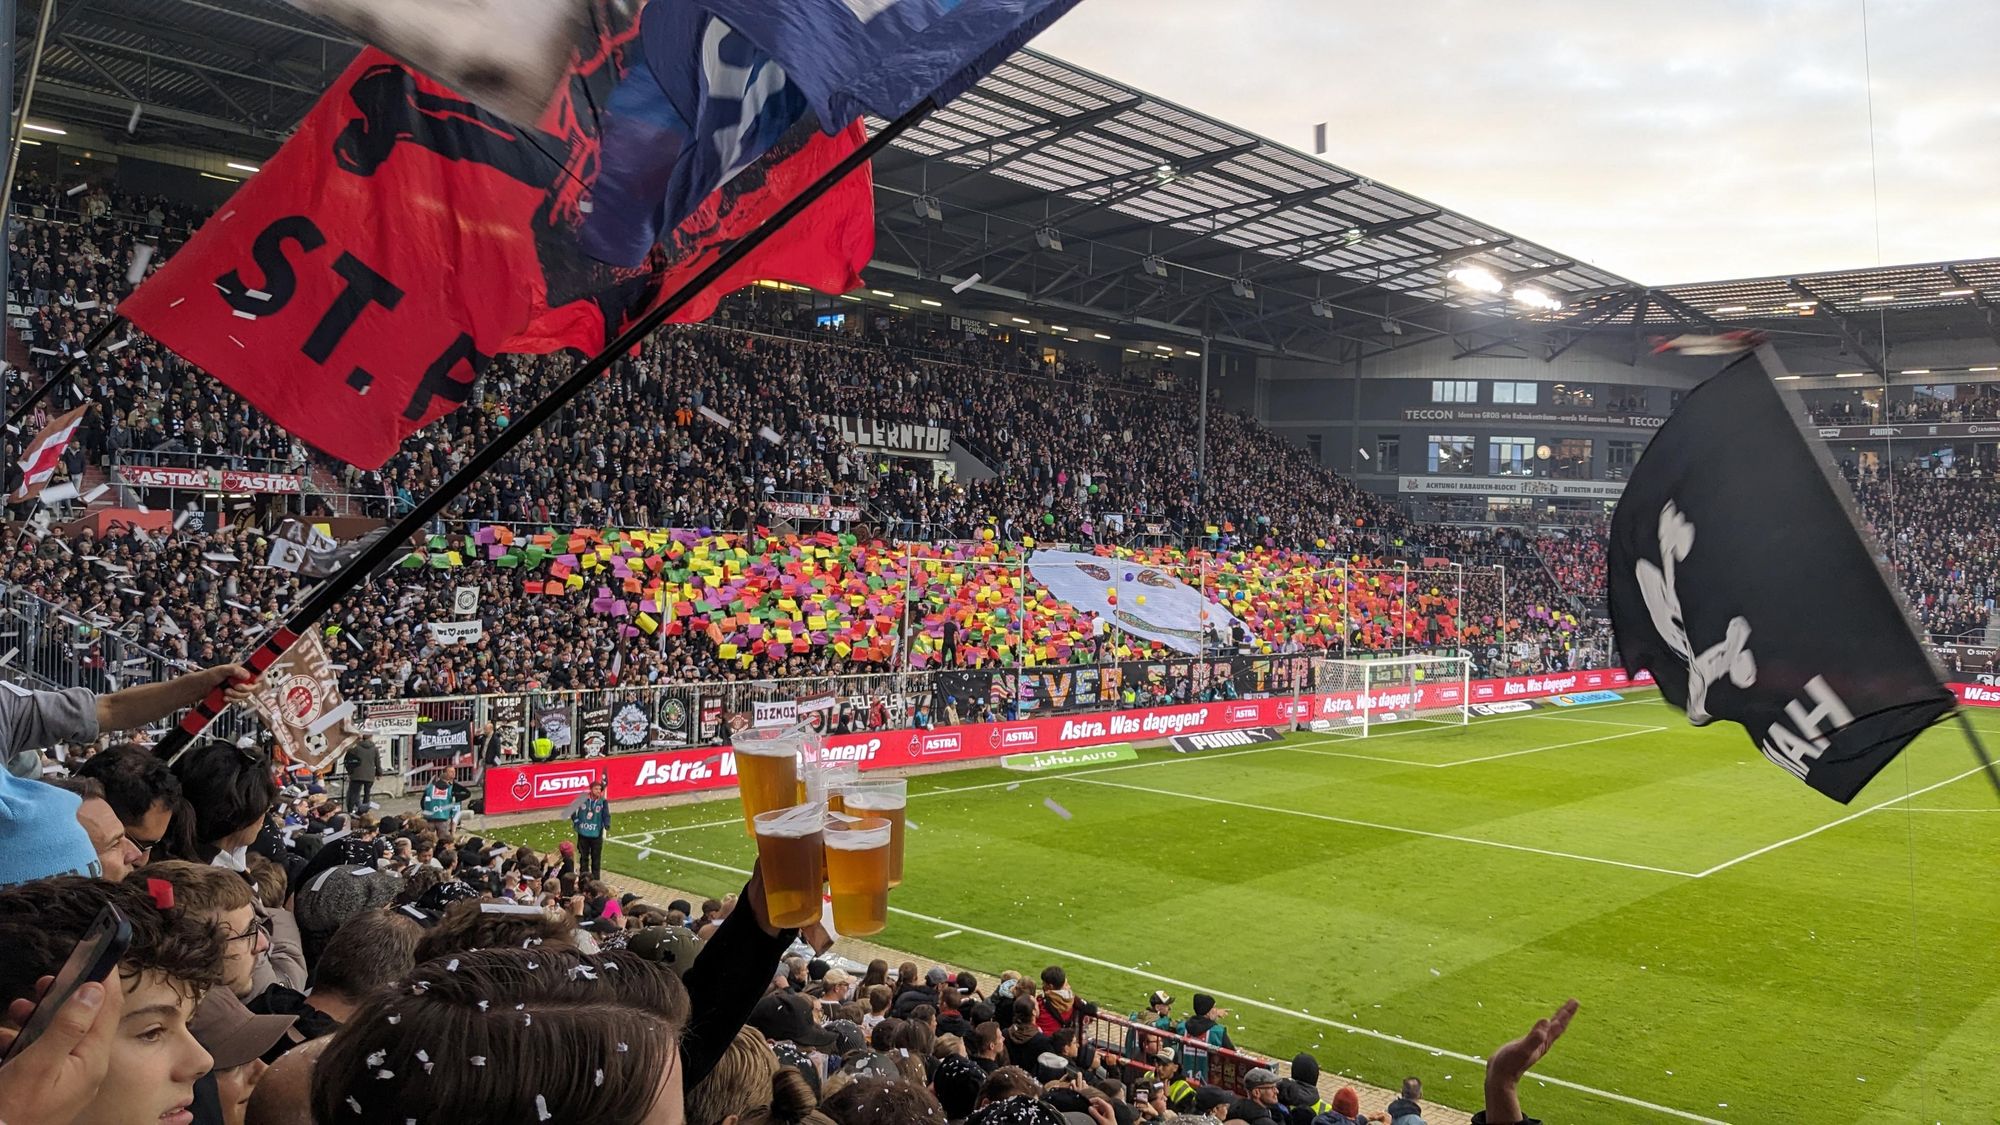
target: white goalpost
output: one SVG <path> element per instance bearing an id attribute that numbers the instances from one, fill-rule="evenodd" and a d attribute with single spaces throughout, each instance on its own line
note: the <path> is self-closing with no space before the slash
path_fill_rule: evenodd
<path id="1" fill-rule="evenodd" d="M 1299 725 L 1317 732 L 1366 737 L 1374 730 L 1389 725 L 1417 723 L 1451 726 L 1467 725 L 1470 717 L 1470 658 L 1455 653 L 1373 659 L 1322 658 L 1314 662 L 1309 708 L 1298 707 Z"/>

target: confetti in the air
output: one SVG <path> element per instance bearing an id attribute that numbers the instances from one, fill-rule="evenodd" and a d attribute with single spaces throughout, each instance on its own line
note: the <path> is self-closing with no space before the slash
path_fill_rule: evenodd
<path id="1" fill-rule="evenodd" d="M 1044 806 L 1066 821 L 1073 819 L 1073 814 L 1050 797 L 1044 800 Z"/>

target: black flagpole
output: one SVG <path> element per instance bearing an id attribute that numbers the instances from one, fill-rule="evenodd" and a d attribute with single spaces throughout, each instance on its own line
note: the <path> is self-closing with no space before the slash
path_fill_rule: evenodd
<path id="1" fill-rule="evenodd" d="M 92 357 L 96 350 L 126 320 L 121 316 L 113 315 L 87 338 L 81 351 L 71 357 L 58 372 L 48 378 L 9 413 L 5 426 L 11 431 L 15 430 L 21 421 L 53 387 L 72 378 L 74 370 L 85 360 Z"/>
<path id="2" fill-rule="evenodd" d="M 620 358 L 637 347 L 690 301 L 704 292 L 833 187 L 868 162 L 887 145 L 934 110 L 935 103 L 928 98 L 886 126 L 755 229 L 725 250 L 711 265 L 625 331 L 583 365 L 570 378 L 506 429 L 379 539 L 322 583 L 243 663 L 261 673 L 350 592 L 391 561 L 410 539 L 475 481 L 581 393 Z M 155 746 L 155 753 L 170 760 L 179 755 L 227 706 L 222 688 L 216 688 Z"/>

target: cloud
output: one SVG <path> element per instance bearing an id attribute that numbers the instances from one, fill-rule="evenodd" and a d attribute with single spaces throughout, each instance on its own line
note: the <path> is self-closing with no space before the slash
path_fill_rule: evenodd
<path id="1" fill-rule="evenodd" d="M 1408 0 L 1394 5 L 1298 0 L 1088 0 L 1035 42 L 1037 48 L 1265 136 L 1309 150 L 1314 123 L 1329 122 L 1329 161 L 1637 280 L 1655 284 L 1876 265 L 1877 192 L 1884 264 L 2000 255 L 2000 216 L 1985 191 L 2000 175 L 2000 71 L 1985 57 L 2000 34 L 2000 5 L 1945 4 L 1942 0 L 1868 0 L 1865 37 L 1861 7 L 1799 0 L 1695 0 L 1646 8 L 1565 0 Z M 1871 155 L 1868 67 L 1872 62 L 1874 143 Z"/>

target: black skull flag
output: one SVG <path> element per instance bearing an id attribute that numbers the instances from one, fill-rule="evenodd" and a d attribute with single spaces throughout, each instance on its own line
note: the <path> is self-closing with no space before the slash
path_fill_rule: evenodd
<path id="1" fill-rule="evenodd" d="M 1845 491 L 1802 432 L 1793 412 L 1755 356 L 1747 355 L 1692 392 L 1650 443 L 1613 516 L 1609 549 L 1609 601 L 1621 659 L 1628 671 L 1651 670 L 1665 697 L 1698 726 L 1719 718 L 1739 723 L 1768 758 L 1825 795 L 1847 803 L 1912 740 L 1954 706 L 1954 697 L 1944 686 L 1848 507 Z"/>

